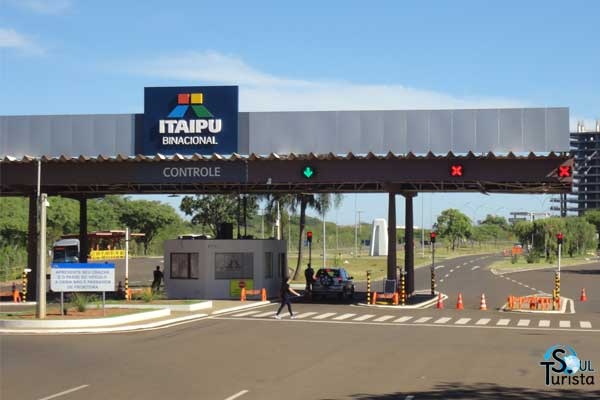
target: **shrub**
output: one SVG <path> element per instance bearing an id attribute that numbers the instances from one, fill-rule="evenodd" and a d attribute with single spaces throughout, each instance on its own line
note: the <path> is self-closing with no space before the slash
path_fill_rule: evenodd
<path id="1" fill-rule="evenodd" d="M 527 256 L 526 260 L 528 264 L 537 263 L 540 261 L 540 255 L 534 252 L 530 252 Z"/>
<path id="2" fill-rule="evenodd" d="M 518 261 L 518 254 L 513 254 L 511 258 L 511 262 L 512 264 L 516 264 Z"/>
<path id="3" fill-rule="evenodd" d="M 85 312 L 90 304 L 96 301 L 96 297 L 92 295 L 88 295 L 79 293 L 75 293 L 71 295 L 70 300 L 71 304 L 80 312 Z"/>
<path id="4" fill-rule="evenodd" d="M 151 288 L 146 288 L 142 293 L 138 295 L 138 299 L 143 301 L 147 303 L 149 303 L 159 298 L 159 297 L 158 293 L 154 292 Z"/>

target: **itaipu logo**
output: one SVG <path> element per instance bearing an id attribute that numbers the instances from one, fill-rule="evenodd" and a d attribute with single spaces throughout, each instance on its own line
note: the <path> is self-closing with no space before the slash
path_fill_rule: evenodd
<path id="1" fill-rule="evenodd" d="M 573 348 L 568 345 L 556 345 L 549 348 L 544 355 L 544 360 L 540 362 L 540 365 L 545 367 L 545 383 L 547 386 L 578 385 L 595 385 L 595 371 L 592 366 L 591 360 L 581 360 Z"/>
<path id="2" fill-rule="evenodd" d="M 222 120 L 216 117 L 205 107 L 203 93 L 181 93 L 177 95 L 177 104 L 168 115 L 167 119 L 163 119 L 159 120 L 159 132 L 162 136 L 162 145 L 204 145 L 208 144 L 213 145 L 218 144 L 215 135 L 222 131 Z"/>

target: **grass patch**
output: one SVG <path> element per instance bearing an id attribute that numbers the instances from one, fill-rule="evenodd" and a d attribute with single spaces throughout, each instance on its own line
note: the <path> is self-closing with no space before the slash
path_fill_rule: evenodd
<path id="1" fill-rule="evenodd" d="M 63 316 L 60 315 L 60 304 L 48 304 L 47 309 L 47 319 L 51 320 L 60 319 L 83 319 L 108 318 L 144 312 L 153 311 L 150 309 L 107 309 L 103 311 L 102 308 L 88 308 L 85 312 L 81 312 L 75 307 L 67 307 L 67 315 Z M 36 310 L 34 306 L 33 306 L 16 310 L 6 310 L 0 311 L 0 319 L 35 319 Z"/>
<path id="2" fill-rule="evenodd" d="M 494 262 L 490 267 L 499 270 L 514 270 L 526 268 L 540 268 L 557 267 L 557 261 L 550 263 L 543 258 L 536 262 L 531 263 L 527 261 L 527 257 L 523 255 L 518 257 L 516 262 L 511 261 L 511 257 L 504 257 L 502 260 Z M 566 266 L 580 264 L 590 264 L 598 261 L 592 259 L 588 256 L 578 256 L 574 257 L 569 257 L 561 258 L 561 267 Z"/>

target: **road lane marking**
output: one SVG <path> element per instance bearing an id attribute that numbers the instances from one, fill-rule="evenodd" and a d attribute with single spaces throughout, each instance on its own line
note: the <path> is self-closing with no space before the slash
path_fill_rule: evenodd
<path id="1" fill-rule="evenodd" d="M 580 321 L 580 326 L 581 328 L 585 328 L 587 329 L 592 328 L 591 322 L 589 321 Z"/>
<path id="2" fill-rule="evenodd" d="M 257 318 L 260 317 L 264 317 L 276 314 L 276 311 L 269 311 L 267 312 L 261 313 L 259 314 L 253 315 L 251 316 Z"/>
<path id="3" fill-rule="evenodd" d="M 454 271 L 454 269 L 450 269 L 449 273 L 455 272 Z"/>
<path id="4" fill-rule="evenodd" d="M 432 319 L 432 317 L 422 317 L 414 321 L 416 323 L 424 323 Z"/>
<path id="5" fill-rule="evenodd" d="M 442 324 L 446 323 L 452 319 L 449 317 L 444 317 L 440 318 L 433 322 L 436 324 Z"/>
<path id="6" fill-rule="evenodd" d="M 449 276 L 449 274 L 447 274 L 443 277 L 446 278 L 450 277 Z"/>
<path id="7" fill-rule="evenodd" d="M 457 270 L 461 268 L 462 266 L 461 267 L 460 265 L 456 267 Z"/>
<path id="8" fill-rule="evenodd" d="M 559 323 L 559 327 L 562 328 L 570 328 L 571 326 L 571 322 L 567 320 L 561 320 Z"/>
<path id="9" fill-rule="evenodd" d="M 480 266 L 475 266 L 470 269 L 473 271 L 480 268 Z"/>
<path id="10" fill-rule="evenodd" d="M 226 398 L 225 400 L 233 400 L 242 396 L 249 392 L 249 390 L 243 390 L 231 396 Z"/>
<path id="11" fill-rule="evenodd" d="M 486 325 L 490 322 L 490 318 L 483 318 L 479 319 L 476 323 L 476 325 Z"/>
<path id="12" fill-rule="evenodd" d="M 413 400 L 415 397 L 412 395 L 407 395 L 405 399 L 406 400 Z"/>
<path id="13" fill-rule="evenodd" d="M 472 318 L 459 318 L 455 323 L 455 324 L 460 325 L 464 325 L 468 323 L 471 319 Z"/>
<path id="14" fill-rule="evenodd" d="M 366 314 L 353 319 L 353 321 L 364 321 L 371 318 L 375 316 L 376 315 Z"/>
<path id="15" fill-rule="evenodd" d="M 337 317 L 333 318 L 333 320 L 343 320 L 347 319 L 356 315 L 357 314 L 350 313 L 346 313 L 348 314 L 343 314 Z"/>
<path id="16" fill-rule="evenodd" d="M 381 317 L 380 317 L 373 320 L 375 322 L 383 322 L 392 318 L 394 318 L 394 316 L 392 315 L 386 315 Z"/>
<path id="17" fill-rule="evenodd" d="M 71 389 L 66 390 L 62 392 L 58 393 L 39 399 L 40 400 L 48 400 L 61 396 L 80 390 L 89 386 L 90 385 L 85 384 Z"/>
<path id="18" fill-rule="evenodd" d="M 496 325 L 501 326 L 506 326 L 510 323 L 510 319 L 500 319 L 497 323 Z"/>
<path id="19" fill-rule="evenodd" d="M 443 265 L 439 265 L 435 267 L 436 271 L 438 269 L 445 268 L 445 266 Z"/>
<path id="20" fill-rule="evenodd" d="M 408 321 L 414 317 L 411 316 L 404 316 L 392 321 L 395 323 L 402 323 Z"/>
<path id="21" fill-rule="evenodd" d="M 233 315 L 233 317 L 243 317 L 258 313 L 260 311 L 253 310 L 255 311 L 248 311 L 241 313 Z"/>
<path id="22" fill-rule="evenodd" d="M 520 319 L 517 324 L 517 326 L 521 327 L 525 327 L 529 326 L 529 325 L 531 321 L 528 319 Z"/>
<path id="23" fill-rule="evenodd" d="M 300 319 L 305 318 L 309 316 L 317 314 L 317 312 L 306 312 L 298 315 L 296 315 L 296 319 Z"/>
<path id="24" fill-rule="evenodd" d="M 318 315 L 319 316 L 314 316 L 313 319 L 315 319 L 320 320 L 325 319 L 337 314 L 338 313 L 333 313 L 329 312 L 331 313 L 326 313 Z"/>
<path id="25" fill-rule="evenodd" d="M 538 326 L 541 327 L 549 327 L 550 325 L 550 320 L 540 320 Z"/>
<path id="26" fill-rule="evenodd" d="M 444 282 L 444 279 L 440 279 L 440 282 Z"/>

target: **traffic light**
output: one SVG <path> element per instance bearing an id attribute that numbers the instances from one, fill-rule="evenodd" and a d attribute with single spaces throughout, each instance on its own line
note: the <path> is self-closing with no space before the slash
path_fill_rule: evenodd
<path id="1" fill-rule="evenodd" d="M 308 231 L 307 234 L 307 242 L 310 244 L 312 244 L 312 240 L 313 236 L 312 231 Z"/>
<path id="2" fill-rule="evenodd" d="M 436 232 L 432 231 L 430 234 L 430 237 L 431 243 L 435 243 L 436 241 L 436 236 L 437 236 Z"/>
<path id="3" fill-rule="evenodd" d="M 563 244 L 563 234 L 561 233 L 559 233 L 555 236 L 557 237 L 557 241 L 559 245 Z"/>
<path id="4" fill-rule="evenodd" d="M 559 166 L 559 177 L 570 177 L 571 175 L 571 167 L 569 166 Z"/>
<path id="5" fill-rule="evenodd" d="M 307 179 L 308 179 L 312 178 L 315 174 L 315 172 L 316 172 L 314 168 L 310 166 L 305 166 L 302 171 L 303 176 Z"/>
<path id="6" fill-rule="evenodd" d="M 463 166 L 461 165 L 451 165 L 451 172 L 450 170 L 451 176 L 463 177 Z"/>

